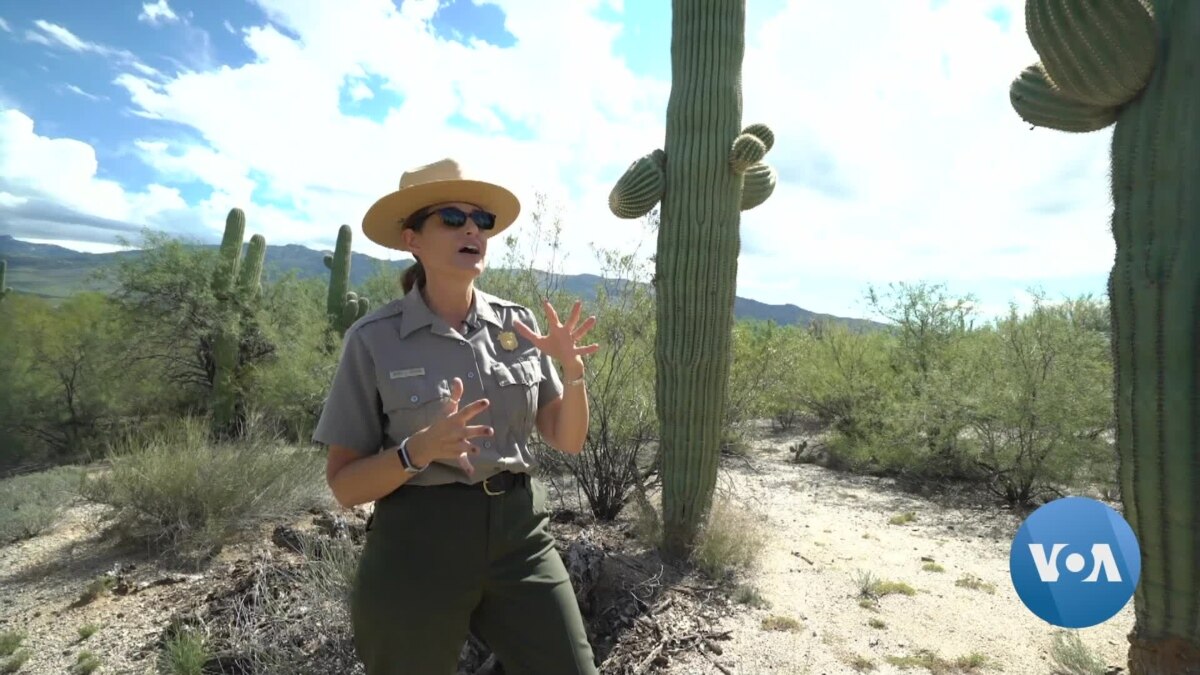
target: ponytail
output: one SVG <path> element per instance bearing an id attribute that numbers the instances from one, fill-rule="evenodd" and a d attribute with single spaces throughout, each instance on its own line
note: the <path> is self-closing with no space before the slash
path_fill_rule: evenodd
<path id="1" fill-rule="evenodd" d="M 402 278 L 402 288 L 405 295 L 416 285 L 421 287 L 425 286 L 426 280 L 425 270 L 422 264 L 418 259 L 404 271 Z"/>

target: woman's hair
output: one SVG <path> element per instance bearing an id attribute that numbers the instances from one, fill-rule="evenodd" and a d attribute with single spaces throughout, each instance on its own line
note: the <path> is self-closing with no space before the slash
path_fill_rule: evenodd
<path id="1" fill-rule="evenodd" d="M 419 259 L 404 271 L 402 278 L 402 286 L 404 294 L 407 294 L 415 285 L 421 287 L 425 286 L 426 282 L 426 277 L 424 268 Z"/>
<path id="2" fill-rule="evenodd" d="M 402 285 L 403 293 L 407 294 L 414 286 L 423 287 L 426 283 L 426 274 L 422 262 L 414 255 L 415 262 L 404 271 L 402 278 Z M 415 231 L 419 231 L 428 217 L 432 212 L 429 207 L 423 207 L 404 219 L 403 229 L 411 228 Z"/>

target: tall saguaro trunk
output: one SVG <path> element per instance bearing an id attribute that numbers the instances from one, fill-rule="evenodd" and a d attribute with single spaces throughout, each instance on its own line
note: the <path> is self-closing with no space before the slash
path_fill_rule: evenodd
<path id="1" fill-rule="evenodd" d="M 1125 515 L 1140 542 L 1142 575 L 1135 596 L 1136 625 L 1130 636 L 1129 665 L 1132 675 L 1200 673 L 1200 393 L 1200 1 L 1184 0 L 1107 0 L 1103 4 L 1078 0 L 1029 0 L 1026 9 L 1028 34 L 1043 61 L 1027 69 L 1012 86 L 1013 107 L 1030 123 L 1064 131 L 1092 131 L 1115 123 L 1111 148 L 1112 230 L 1117 251 L 1109 283 L 1112 322 L 1119 473 Z"/>
<path id="2" fill-rule="evenodd" d="M 610 209 L 621 218 L 638 218 L 662 201 L 656 256 L 656 401 L 660 431 L 664 551 L 677 555 L 687 554 L 707 513 L 715 484 L 731 355 L 730 348 L 740 235 L 740 212 L 763 203 L 775 186 L 775 172 L 761 161 L 774 142 L 769 128 L 759 124 L 741 129 L 742 106 L 741 73 L 744 50 L 745 0 L 672 0 L 672 87 L 667 109 L 665 146 L 635 161 L 617 183 L 609 197 Z"/>

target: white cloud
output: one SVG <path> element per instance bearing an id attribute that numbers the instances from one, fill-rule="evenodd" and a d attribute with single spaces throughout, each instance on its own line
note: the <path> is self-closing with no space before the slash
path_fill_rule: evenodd
<path id="1" fill-rule="evenodd" d="M 99 101 L 108 100 L 107 97 L 93 94 L 84 90 L 76 85 L 72 84 L 65 85 L 67 90 L 75 94 L 93 101 Z"/>
<path id="2" fill-rule="evenodd" d="M 1030 280 L 1104 275 L 1112 258 L 1107 189 L 1107 131 L 1079 136 L 1028 128 L 1008 106 L 1008 82 L 1036 56 L 1022 30 L 1020 0 L 997 0 L 1015 19 L 1008 32 L 986 17 L 984 6 L 965 0 L 918 4 L 879 0 L 856 4 L 796 0 L 749 30 L 743 76 L 744 122 L 764 121 L 776 131 L 777 144 L 768 157 L 781 171 L 781 183 L 769 202 L 743 215 L 738 293 L 769 302 L 791 302 L 822 313 L 860 313 L 856 301 L 866 283 L 924 279 L 1004 286 L 981 303 L 1000 308 Z M 257 0 L 273 23 L 300 37 L 295 41 L 269 24 L 239 31 L 256 58 L 248 64 L 164 76 L 134 69 L 118 78 L 139 114 L 192 126 L 206 142 L 201 146 L 150 137 L 137 145 L 144 159 L 165 175 L 203 181 L 215 191 L 197 210 L 215 228 L 230 205 L 246 208 L 252 228 L 275 242 L 330 242 L 339 223 L 357 224 L 373 199 L 394 188 L 403 169 L 444 156 L 460 156 L 511 184 L 529 207 L 538 189 L 561 202 L 569 272 L 594 271 L 589 242 L 629 247 L 641 227 L 608 214 L 607 192 L 632 160 L 662 145 L 669 84 L 631 73 L 612 46 L 622 27 L 595 18 L 601 0 L 545 3 L 528 0 L 495 0 L 517 45 L 509 49 L 439 40 L 429 26 L 437 0 L 407 0 L 398 11 L 390 0 L 336 3 Z M 406 102 L 378 121 L 343 115 L 337 106 L 344 89 L 354 101 L 402 96 Z M 298 215 L 249 203 L 265 190 L 293 199 Z M 37 35 L 67 46 L 88 44 L 50 26 Z M 403 257 L 377 248 L 358 236 L 355 249 L 382 257 Z M 473 121 L 481 131 L 455 129 L 451 117 Z M 671 35 L 660 35 L 657 48 L 666 59 Z M 506 122 L 523 130 L 516 139 L 503 133 Z"/>
<path id="3" fill-rule="evenodd" d="M 138 17 L 139 21 L 148 23 L 152 25 L 158 25 L 169 23 L 178 22 L 179 18 L 171 8 L 166 0 L 157 0 L 157 2 L 151 3 L 144 3 Z"/>
<path id="4" fill-rule="evenodd" d="M 143 225 L 172 230 L 177 229 L 171 221 L 187 211 L 188 207 L 177 190 L 153 183 L 141 192 L 129 191 L 115 181 L 98 177 L 98 163 L 94 149 L 86 143 L 68 138 L 51 138 L 37 133 L 32 119 L 16 109 L 0 110 L 0 209 L 4 214 L 3 220 L 17 233 L 37 232 L 42 235 L 71 232 L 109 240 L 115 230 L 133 236 Z"/>
<path id="5" fill-rule="evenodd" d="M 0 30 L 11 33 L 12 29 L 6 20 L 0 17 Z"/>

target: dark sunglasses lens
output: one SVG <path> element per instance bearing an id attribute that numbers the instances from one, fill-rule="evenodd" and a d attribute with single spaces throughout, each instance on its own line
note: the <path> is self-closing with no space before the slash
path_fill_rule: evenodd
<path id="1" fill-rule="evenodd" d="M 458 227 L 464 224 L 466 219 L 467 214 L 457 207 L 448 207 L 439 209 L 438 213 L 443 222 L 447 225 L 453 227 Z"/>
<path id="2" fill-rule="evenodd" d="M 489 230 L 493 228 L 495 223 L 495 215 L 486 211 L 480 210 L 476 210 L 470 215 L 480 229 L 485 230 Z"/>
<path id="3" fill-rule="evenodd" d="M 445 224 L 451 227 L 459 227 L 465 224 L 468 214 L 458 207 L 446 207 L 439 210 L 438 213 Z M 495 216 L 487 211 L 479 210 L 474 210 L 469 215 L 479 228 L 483 230 L 488 230 L 492 229 L 495 223 Z"/>

